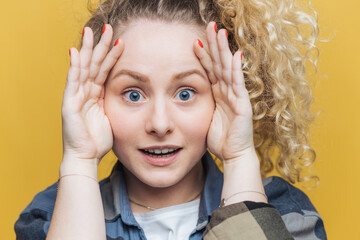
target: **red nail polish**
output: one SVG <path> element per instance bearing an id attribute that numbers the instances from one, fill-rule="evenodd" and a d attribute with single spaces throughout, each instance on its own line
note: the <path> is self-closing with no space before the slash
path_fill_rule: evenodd
<path id="1" fill-rule="evenodd" d="M 217 25 L 218 24 L 214 23 L 214 29 L 216 33 L 217 31 Z"/>
<path id="2" fill-rule="evenodd" d="M 119 43 L 119 39 L 117 39 L 114 45 L 114 47 Z"/>
<path id="3" fill-rule="evenodd" d="M 104 33 L 106 29 L 106 24 L 104 24 L 102 31 L 102 33 Z"/>
<path id="4" fill-rule="evenodd" d="M 84 29 L 83 27 L 82 36 L 84 36 L 85 31 L 85 27 Z"/>
<path id="5" fill-rule="evenodd" d="M 225 32 L 227 39 L 228 37 L 228 33 L 226 29 L 225 28 Z"/>
<path id="6" fill-rule="evenodd" d="M 198 39 L 198 43 L 201 48 L 203 48 L 203 46 L 202 42 Z"/>
<path id="7" fill-rule="evenodd" d="M 69 56 L 71 56 L 71 47 L 69 50 Z"/>
<path id="8" fill-rule="evenodd" d="M 241 61 L 243 58 L 243 53 L 241 51 Z"/>

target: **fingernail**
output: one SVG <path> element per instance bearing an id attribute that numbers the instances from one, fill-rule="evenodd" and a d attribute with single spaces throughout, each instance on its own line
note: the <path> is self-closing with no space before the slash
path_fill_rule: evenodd
<path id="1" fill-rule="evenodd" d="M 218 24 L 214 23 L 214 29 L 216 33 L 217 31 L 217 25 Z"/>
<path id="2" fill-rule="evenodd" d="M 241 61 L 243 58 L 243 52 L 241 52 Z"/>
<path id="3" fill-rule="evenodd" d="M 69 50 L 69 56 L 71 56 L 71 47 Z"/>
<path id="4" fill-rule="evenodd" d="M 85 27 L 84 29 L 83 27 L 82 36 L 84 36 L 85 31 Z"/>
<path id="5" fill-rule="evenodd" d="M 225 28 L 225 32 L 227 39 L 228 37 L 228 33 L 226 29 Z"/>
<path id="6" fill-rule="evenodd" d="M 115 43 L 114 46 L 115 47 L 119 42 L 119 38 L 118 38 Z"/>
<path id="7" fill-rule="evenodd" d="M 202 42 L 198 39 L 198 43 L 201 48 L 203 48 L 203 46 Z"/>
<path id="8" fill-rule="evenodd" d="M 104 33 L 106 29 L 106 24 L 104 24 L 102 31 L 102 33 Z"/>

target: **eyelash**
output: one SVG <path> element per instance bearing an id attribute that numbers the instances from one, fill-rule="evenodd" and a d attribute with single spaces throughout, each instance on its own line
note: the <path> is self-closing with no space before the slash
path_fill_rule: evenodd
<path id="1" fill-rule="evenodd" d="M 126 97 L 126 94 L 133 92 L 138 92 L 141 96 L 142 97 L 144 98 L 142 91 L 138 90 L 140 89 L 132 88 L 130 88 L 128 89 L 121 94 L 122 95 L 123 95 L 125 100 L 130 103 L 136 104 L 138 102 L 130 101 L 128 97 Z M 181 92 L 185 90 L 191 91 L 194 94 L 198 93 L 197 92 L 194 88 L 188 87 L 187 87 L 180 89 L 176 94 L 176 96 Z M 183 101 L 180 102 L 187 102 L 191 101 L 193 97 L 189 100 Z"/>
<path id="2" fill-rule="evenodd" d="M 142 96 L 141 97 L 145 98 L 143 96 L 142 90 L 141 92 L 139 89 L 134 88 L 130 88 L 126 90 L 120 95 L 124 95 L 123 96 L 125 100 L 126 101 L 133 104 L 136 104 L 137 102 L 130 101 L 128 97 L 126 97 L 126 94 L 133 92 L 140 92 L 138 93 Z"/>
<path id="3" fill-rule="evenodd" d="M 176 94 L 176 96 L 181 92 L 185 90 L 191 91 L 194 95 L 195 94 L 198 92 L 193 88 L 189 87 L 187 87 L 180 89 Z M 192 100 L 193 96 L 189 99 L 191 100 L 181 101 L 182 102 L 188 102 Z"/>

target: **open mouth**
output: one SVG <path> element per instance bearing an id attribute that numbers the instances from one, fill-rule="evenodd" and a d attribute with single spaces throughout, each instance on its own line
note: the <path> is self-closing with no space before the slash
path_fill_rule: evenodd
<path id="1" fill-rule="evenodd" d="M 182 149 L 183 148 L 173 149 L 168 149 L 166 148 L 161 150 L 159 149 L 140 149 L 140 151 L 147 155 L 151 157 L 158 158 L 164 158 L 169 157 L 176 154 L 176 153 Z"/>

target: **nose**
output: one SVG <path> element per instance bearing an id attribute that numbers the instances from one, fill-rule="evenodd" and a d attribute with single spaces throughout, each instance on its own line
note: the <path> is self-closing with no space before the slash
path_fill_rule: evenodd
<path id="1" fill-rule="evenodd" d="M 162 99 L 158 99 L 158 100 L 153 102 L 148 110 L 149 110 L 149 114 L 148 119 L 147 119 L 145 128 L 147 133 L 158 137 L 163 137 L 173 132 L 175 126 L 171 115 L 172 115 L 171 110 L 168 106 L 168 103 Z"/>

